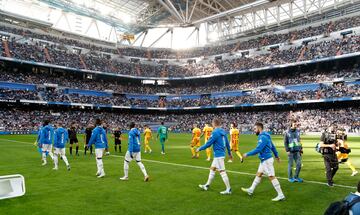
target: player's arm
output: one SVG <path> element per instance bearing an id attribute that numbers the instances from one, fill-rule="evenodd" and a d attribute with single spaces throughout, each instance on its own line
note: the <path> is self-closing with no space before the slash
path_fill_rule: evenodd
<path id="1" fill-rule="evenodd" d="M 92 132 L 89 142 L 87 146 L 88 147 L 90 148 L 92 144 L 93 145 L 94 144 L 96 136 L 97 136 L 97 131 L 95 128 Z"/>
<path id="2" fill-rule="evenodd" d="M 68 142 L 69 139 L 69 135 L 67 130 L 65 128 L 65 141 L 66 139 L 65 143 Z M 84 142 L 86 145 L 85 141 Z"/>
<path id="3" fill-rule="evenodd" d="M 251 151 L 247 153 L 245 153 L 243 157 L 253 156 L 259 153 L 263 150 L 266 145 L 266 141 L 264 139 L 260 139 L 258 142 L 258 144 L 256 148 Z"/>
<path id="4" fill-rule="evenodd" d="M 271 150 L 277 160 L 280 162 L 280 158 L 277 150 L 275 146 L 271 140 Z"/>
<path id="5" fill-rule="evenodd" d="M 206 149 L 210 147 L 210 146 L 214 144 L 217 137 L 217 136 L 216 134 L 212 134 L 208 141 L 202 146 L 197 149 L 197 151 L 201 151 Z"/>
<path id="6" fill-rule="evenodd" d="M 232 158 L 231 150 L 229 141 L 227 137 L 225 135 L 224 140 L 225 138 L 225 144 L 229 157 Z"/>

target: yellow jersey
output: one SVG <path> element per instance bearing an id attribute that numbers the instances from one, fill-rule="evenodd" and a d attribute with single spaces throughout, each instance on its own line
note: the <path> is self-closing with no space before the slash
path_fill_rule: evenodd
<path id="1" fill-rule="evenodd" d="M 144 130 L 144 134 L 145 138 L 151 138 L 152 134 L 152 133 L 151 129 L 147 128 Z"/>
<path id="2" fill-rule="evenodd" d="M 230 137 L 232 138 L 230 138 L 232 143 L 238 142 L 239 138 L 239 130 L 235 128 L 231 128 L 233 129 L 230 129 Z"/>
<path id="3" fill-rule="evenodd" d="M 209 139 L 213 130 L 213 128 L 209 126 L 205 126 L 203 129 L 205 140 L 206 141 Z"/>
<path id="4" fill-rule="evenodd" d="M 193 138 L 195 139 L 199 139 L 201 135 L 201 130 L 199 128 L 195 128 L 192 130 Z"/>

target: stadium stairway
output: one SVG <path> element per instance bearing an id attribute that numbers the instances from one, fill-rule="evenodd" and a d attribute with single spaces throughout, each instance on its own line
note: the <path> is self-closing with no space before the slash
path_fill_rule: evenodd
<path id="1" fill-rule="evenodd" d="M 47 47 L 45 47 L 44 50 L 45 55 L 46 59 L 48 62 L 52 62 L 49 52 Z"/>
<path id="2" fill-rule="evenodd" d="M 9 57 L 11 57 L 8 41 L 7 40 L 3 40 L 3 45 L 6 56 L 7 57 L 11 58 Z"/>
<path id="3" fill-rule="evenodd" d="M 85 69 L 87 69 L 87 65 L 86 65 L 84 60 L 82 56 L 83 55 L 79 55 L 80 61 L 84 68 Z"/>

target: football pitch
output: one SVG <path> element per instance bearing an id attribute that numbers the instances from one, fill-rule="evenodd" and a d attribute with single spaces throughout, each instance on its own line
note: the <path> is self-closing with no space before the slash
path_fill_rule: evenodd
<path id="1" fill-rule="evenodd" d="M 275 170 L 287 199 L 282 202 L 271 202 L 271 198 L 275 197 L 276 193 L 268 179 L 264 178 L 252 197 L 240 191 L 241 187 L 250 187 L 259 164 L 259 159 L 255 157 L 247 158 L 243 164 L 236 160 L 232 163 L 226 163 L 233 194 L 224 197 L 219 194 L 225 187 L 218 173 L 209 191 L 201 191 L 197 185 L 205 183 L 208 177 L 210 162 L 205 160 L 205 152 L 201 153 L 200 159 L 191 159 L 191 153 L 189 147 L 191 134 L 170 134 L 169 139 L 166 143 L 166 155 L 160 155 L 160 144 L 154 140 L 150 143 L 153 150 L 152 154 L 142 154 L 143 162 L 150 176 L 150 182 L 143 182 L 143 175 L 135 162 L 130 163 L 129 181 L 120 181 L 119 177 L 123 176 L 123 156 L 127 148 L 127 140 L 122 141 L 123 153 L 114 152 L 113 145 L 113 140 L 109 135 L 111 156 L 104 156 L 105 178 L 99 179 L 95 176 L 96 170 L 95 157 L 88 155 L 84 156 L 82 149 L 79 156 L 70 156 L 67 148 L 67 155 L 72 169 L 68 172 L 63 162 L 59 159 L 59 171 L 52 170 L 53 166 L 51 160 L 46 167 L 41 166 L 40 155 L 33 144 L 36 137 L 32 135 L 8 135 L 0 136 L 0 175 L 21 174 L 25 177 L 26 189 L 25 196 L 12 199 L 0 200 L 0 214 L 107 214 L 226 214 L 260 215 L 264 214 L 289 215 L 315 215 L 322 214 L 330 202 L 343 199 L 350 192 L 354 192 L 360 176 L 351 177 L 351 171 L 346 164 L 340 164 L 340 168 L 334 179 L 336 186 L 331 188 L 326 185 L 323 161 L 321 155 L 314 151 L 314 147 L 320 138 L 315 136 L 303 136 L 302 140 L 304 145 L 303 166 L 301 173 L 304 183 L 296 183 L 292 184 L 287 181 L 287 157 L 282 144 L 282 136 L 273 136 L 273 140 L 281 156 L 281 163 L 275 163 Z M 360 168 L 360 137 L 350 137 L 349 141 L 352 151 L 350 158 L 355 167 Z M 256 135 L 240 135 L 240 150 L 243 154 L 256 146 Z M 83 150 L 83 137 L 79 136 L 79 141 Z"/>

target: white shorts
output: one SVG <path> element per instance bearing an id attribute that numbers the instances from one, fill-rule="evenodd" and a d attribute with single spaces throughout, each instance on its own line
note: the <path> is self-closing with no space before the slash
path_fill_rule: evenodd
<path id="1" fill-rule="evenodd" d="M 52 148 L 52 144 L 42 144 L 42 151 L 45 152 L 51 152 Z"/>
<path id="2" fill-rule="evenodd" d="M 65 156 L 65 148 L 58 148 L 54 147 L 54 153 L 57 154 L 62 155 L 60 156 Z"/>
<path id="3" fill-rule="evenodd" d="M 222 157 L 216 157 L 218 158 L 214 158 L 211 165 L 211 168 L 216 168 L 216 170 L 221 171 L 225 171 L 225 166 L 224 159 L 226 158 Z"/>
<path id="4" fill-rule="evenodd" d="M 125 160 L 129 162 L 132 162 L 130 161 L 134 160 L 138 162 L 142 161 L 141 160 L 141 153 L 139 152 L 132 153 L 133 157 L 134 158 L 131 158 L 130 153 L 128 150 L 125 155 Z"/>
<path id="5" fill-rule="evenodd" d="M 259 173 L 262 173 L 268 176 L 275 176 L 274 162 L 274 158 L 270 158 L 260 163 L 258 170 Z"/>
<path id="6" fill-rule="evenodd" d="M 96 158 L 102 158 L 103 157 L 104 149 L 105 148 L 97 148 L 99 149 L 95 149 L 95 152 Z"/>

